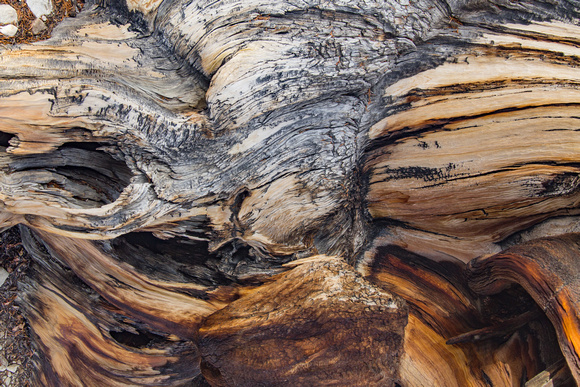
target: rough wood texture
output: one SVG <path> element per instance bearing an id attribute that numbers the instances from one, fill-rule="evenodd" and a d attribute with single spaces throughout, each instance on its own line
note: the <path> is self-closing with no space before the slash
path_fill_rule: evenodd
<path id="1" fill-rule="evenodd" d="M 398 380 L 398 366 L 401 353 L 404 329 L 407 322 L 407 309 L 403 300 L 373 286 L 351 270 L 346 263 L 335 257 L 319 256 L 292 262 L 292 270 L 274 277 L 272 282 L 248 291 L 243 297 L 208 317 L 199 330 L 199 346 L 202 357 L 202 371 L 207 380 L 213 385 L 280 385 L 391 385 Z"/>
<path id="2" fill-rule="evenodd" d="M 0 47 L 0 228 L 21 224 L 25 243 L 38 265 L 20 297 L 37 342 L 38 385 L 174 385 L 211 383 L 217 385 L 298 384 L 405 385 L 517 385 L 542 382 L 548 370 L 559 373 L 547 381 L 580 381 L 576 298 L 575 237 L 557 235 L 580 232 L 580 161 L 579 80 L 580 35 L 578 3 L 567 1 L 354 1 L 168 0 L 88 2 L 80 14 L 61 23 L 48 41 Z M 506 281 L 521 284 L 504 289 Z"/>
<path id="3" fill-rule="evenodd" d="M 399 81 L 383 90 L 392 113 L 370 128 L 369 137 L 389 142 L 370 154 L 367 166 L 370 173 L 369 210 L 373 217 L 395 219 L 417 230 L 439 234 L 429 240 L 430 256 L 441 259 L 447 254 L 467 261 L 481 254 L 497 251 L 493 243 L 553 216 L 577 214 L 579 201 L 578 158 L 578 144 L 580 137 L 576 113 L 578 100 L 577 80 L 580 74 L 575 67 L 577 26 L 544 22 L 527 25 L 512 24 L 481 28 L 473 45 L 438 67 Z M 452 238 L 461 244 L 462 254 L 448 249 Z M 472 33 L 473 26 L 458 26 L 458 33 Z M 422 238 L 416 231 L 410 238 Z M 440 240 L 442 246 L 432 246 Z"/>
<path id="4" fill-rule="evenodd" d="M 553 334 L 544 330 L 538 322 L 545 323 L 531 299 L 522 292 L 503 293 L 496 299 L 485 299 L 469 290 L 461 265 L 451 263 L 440 264 L 402 249 L 395 245 L 380 247 L 372 251 L 373 257 L 371 265 L 358 268 L 370 282 L 402 297 L 409 304 L 409 320 L 405 330 L 404 348 L 399 371 L 402 385 L 415 386 L 519 385 L 523 381 L 530 379 L 562 357 L 556 348 L 549 348 L 553 343 Z"/>
<path id="5" fill-rule="evenodd" d="M 29 232 L 24 231 L 23 238 L 37 265 L 32 274 L 21 302 L 26 305 L 27 317 L 41 354 L 37 353 L 35 360 L 38 369 L 37 380 L 33 381 L 34 385 L 67 386 L 179 385 L 192 380 L 199 374 L 199 353 L 195 345 L 189 340 L 181 339 L 171 332 L 153 329 L 138 319 L 129 317 L 124 311 L 107 302 L 88 286 L 79 281 L 70 270 L 49 256 L 42 246 L 32 238 Z"/>
<path id="6" fill-rule="evenodd" d="M 576 380 L 580 380 L 580 336 L 580 291 L 578 284 L 580 277 L 578 264 L 580 249 L 580 234 L 567 234 L 557 237 L 534 240 L 511 248 L 497 255 L 475 259 L 469 263 L 469 279 L 471 288 L 480 293 L 487 294 L 497 293 L 512 283 L 518 283 L 531 295 L 553 324 L 559 339 L 561 349 Z"/>

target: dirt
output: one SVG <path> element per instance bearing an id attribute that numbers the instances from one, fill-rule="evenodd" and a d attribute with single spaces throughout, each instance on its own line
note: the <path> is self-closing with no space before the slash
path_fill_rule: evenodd
<path id="1" fill-rule="evenodd" d="M 84 0 L 53 0 L 54 10 L 51 14 L 44 17 L 43 23 L 46 25 L 46 29 L 36 34 L 32 33 L 32 26 L 36 19 L 24 0 L 0 0 L 0 4 L 7 4 L 14 8 L 18 15 L 18 31 L 14 37 L 10 37 L 0 34 L 0 45 L 6 45 L 22 43 L 31 43 L 49 38 L 54 27 L 66 17 L 73 17 L 83 8 Z"/>
<path id="2" fill-rule="evenodd" d="M 22 282 L 31 263 L 30 257 L 22 246 L 19 233 L 17 228 L 11 228 L 0 235 L 0 266 L 10 274 L 0 288 L 0 385 L 8 387 L 21 387 L 30 386 L 30 381 L 34 371 L 32 362 L 33 348 L 30 340 L 29 327 L 21 314 L 17 302 L 18 284 Z"/>

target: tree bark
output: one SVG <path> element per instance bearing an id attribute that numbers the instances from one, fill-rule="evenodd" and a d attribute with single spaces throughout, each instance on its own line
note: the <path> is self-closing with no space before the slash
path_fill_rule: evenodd
<path id="1" fill-rule="evenodd" d="M 0 47 L 0 221 L 3 228 L 19 225 L 24 243 L 35 262 L 20 299 L 37 347 L 35 385 L 59 386 L 192 385 L 332 385 L 443 386 L 566 385 L 580 382 L 579 280 L 580 190 L 580 70 L 580 12 L 575 2 L 457 1 L 258 1 L 129 0 L 88 3 L 77 17 L 64 20 L 46 42 Z"/>

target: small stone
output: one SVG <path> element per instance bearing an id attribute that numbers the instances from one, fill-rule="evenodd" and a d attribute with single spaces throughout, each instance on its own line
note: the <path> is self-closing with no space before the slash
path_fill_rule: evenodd
<path id="1" fill-rule="evenodd" d="M 4 268 L 0 267 L 0 285 L 1 287 L 9 276 L 9 274 Z M 12 36 L 14 35 L 10 35 L 8 36 Z M 1 26 L 0 29 L 1 31 Z"/>
<path id="2" fill-rule="evenodd" d="M 12 37 L 13 36 L 17 34 L 18 29 L 15 25 L 11 24 L 6 24 L 8 25 L 1 26 L 0 29 L 0 33 L 4 35 Z"/>
<path id="3" fill-rule="evenodd" d="M 40 18 L 42 16 L 51 14 L 53 10 L 53 6 L 51 0 L 26 0 L 27 5 L 32 12 L 36 18 Z"/>
<path id="4" fill-rule="evenodd" d="M 36 35 L 42 32 L 47 29 L 47 27 L 45 23 L 39 18 L 37 18 L 31 25 L 31 30 L 34 35 Z"/>
<path id="5" fill-rule="evenodd" d="M 12 385 L 11 383 L 12 381 L 12 375 L 10 374 L 8 374 L 3 381 L 3 386 L 7 386 L 8 387 Z"/>
<path id="6" fill-rule="evenodd" d="M 9 23 L 17 24 L 18 20 L 18 16 L 16 10 L 9 5 L 5 4 L 0 4 L 0 24 L 11 24 Z"/>
<path id="7" fill-rule="evenodd" d="M 14 373 L 18 370 L 19 366 L 18 364 L 12 364 L 6 368 L 9 372 Z"/>
<path id="8" fill-rule="evenodd" d="M 0 355 L 0 372 L 7 370 L 8 366 L 8 361 L 3 357 L 5 356 Z"/>

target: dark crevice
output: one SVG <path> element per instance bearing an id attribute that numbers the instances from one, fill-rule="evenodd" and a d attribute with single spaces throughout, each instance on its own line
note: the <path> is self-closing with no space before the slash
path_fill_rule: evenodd
<path id="1" fill-rule="evenodd" d="M 203 262 L 207 259 L 208 253 L 208 242 L 205 241 L 191 240 L 179 238 L 175 238 L 168 240 L 159 239 L 149 232 L 133 232 L 120 237 L 123 243 L 126 243 L 135 247 L 141 247 L 153 254 L 160 255 L 164 254 L 170 256 L 171 259 L 179 263 L 190 264 L 193 262 Z"/>
<path id="2" fill-rule="evenodd" d="M 89 151 L 98 151 L 101 146 L 105 145 L 97 142 L 69 142 L 62 145 L 58 148 L 59 150 L 66 149 L 81 149 Z"/>
<path id="3" fill-rule="evenodd" d="M 48 172 L 53 174 L 53 180 L 42 184 L 41 191 L 63 197 L 70 198 L 85 207 L 98 207 L 115 201 L 121 193 L 130 183 L 133 173 L 124 161 L 118 159 L 100 149 L 104 144 L 96 142 L 73 142 L 64 144 L 56 150 L 45 154 L 23 155 L 11 155 L 6 169 L 7 173 L 24 172 Z"/>
<path id="4" fill-rule="evenodd" d="M 81 186 L 85 186 L 87 190 L 83 192 L 79 192 L 73 197 L 80 201 L 91 201 L 98 205 L 102 205 L 114 202 L 119 196 L 128 183 L 128 181 L 118 181 L 110 178 L 90 168 L 82 167 L 60 167 L 53 169 L 56 173 Z M 47 184 L 48 188 L 63 188 L 68 191 L 66 186 L 62 186 L 55 182 Z"/>
<path id="5" fill-rule="evenodd" d="M 223 245 L 216 252 L 211 252 L 208 241 L 192 240 L 181 237 L 177 237 L 167 240 L 162 240 L 147 232 L 133 232 L 112 240 L 109 247 L 110 253 L 120 260 L 129 264 L 142 273 L 158 280 L 176 283 L 194 283 L 212 288 L 219 286 L 230 286 L 236 284 L 255 284 L 279 271 L 283 264 L 292 260 L 293 256 L 273 256 L 254 247 L 248 245 L 241 240 L 235 239 Z M 207 297 L 204 291 L 180 290 L 195 297 L 203 298 Z M 163 261 L 163 265 L 158 264 Z"/>
<path id="6" fill-rule="evenodd" d="M 283 264 L 292 260 L 292 256 L 273 256 L 248 245 L 239 239 L 235 239 L 220 248 L 216 253 L 220 260 L 213 260 L 208 263 L 210 266 L 234 282 L 247 285 L 260 283 L 266 278 L 274 274 L 281 268 Z"/>
<path id="7" fill-rule="evenodd" d="M 111 253 L 120 260 L 128 263 L 140 272 L 158 280 L 177 283 L 194 283 L 212 288 L 219 286 L 229 286 L 250 281 L 255 281 L 255 277 L 270 274 L 284 263 L 289 261 L 291 257 L 272 257 L 264 258 L 266 253 L 260 252 L 240 241 L 236 240 L 227 243 L 215 252 L 210 252 L 208 241 L 190 240 L 186 238 L 178 237 L 167 240 L 162 240 L 147 232 L 133 232 L 117 238 L 110 242 Z M 204 291 L 180 290 L 185 293 L 203 299 L 207 297 Z M 158 264 L 163 261 L 163 265 Z"/>
<path id="8" fill-rule="evenodd" d="M 243 233 L 243 227 L 240 223 L 238 216 L 241 209 L 243 203 L 245 199 L 249 197 L 251 193 L 247 188 L 244 188 L 236 194 L 230 207 L 231 211 L 231 215 L 230 219 L 233 224 L 235 228 L 234 233 L 238 234 L 238 235 Z"/>
<path id="9" fill-rule="evenodd" d="M 208 242 L 177 237 L 167 240 L 162 240 L 147 232 L 133 232 L 117 238 L 110 242 L 111 254 L 118 259 L 131 265 L 138 271 L 157 280 L 175 283 L 194 283 L 205 286 L 212 287 L 230 285 L 231 281 L 211 266 L 210 261 L 219 261 L 219 257 L 209 253 Z M 181 290 L 189 295 L 203 299 L 207 297 L 204 291 Z"/>
<path id="10" fill-rule="evenodd" d="M 8 148 L 10 145 L 10 141 L 14 136 L 14 135 L 4 132 L 0 131 L 0 147 Z"/>
<path id="11" fill-rule="evenodd" d="M 149 348 L 153 347 L 157 343 L 165 343 L 166 339 L 162 336 L 149 332 L 137 330 L 137 333 L 133 333 L 128 331 L 111 331 L 109 332 L 112 338 L 119 343 L 130 347 L 139 348 Z"/>

